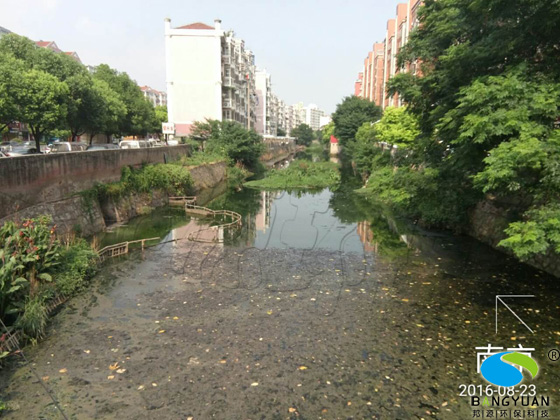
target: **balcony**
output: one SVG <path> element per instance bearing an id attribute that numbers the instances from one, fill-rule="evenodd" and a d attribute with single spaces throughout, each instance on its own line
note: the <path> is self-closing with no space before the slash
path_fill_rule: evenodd
<path id="1" fill-rule="evenodd" d="M 232 101 L 231 99 L 223 99 L 222 102 L 222 106 L 223 108 L 227 108 L 229 109 L 233 108 Z"/>
<path id="2" fill-rule="evenodd" d="M 231 56 L 229 55 L 222 55 L 222 63 L 226 65 L 231 65 Z"/>
<path id="3" fill-rule="evenodd" d="M 232 77 L 224 77 L 223 80 L 223 86 L 228 87 L 234 87 Z"/>

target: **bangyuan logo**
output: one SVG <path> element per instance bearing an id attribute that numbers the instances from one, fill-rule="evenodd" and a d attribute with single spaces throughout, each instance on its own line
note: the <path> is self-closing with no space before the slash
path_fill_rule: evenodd
<path id="1" fill-rule="evenodd" d="M 483 377 L 489 382 L 497 386 L 506 387 L 512 387 L 518 385 L 524 378 L 522 371 L 524 369 L 529 372 L 532 378 L 538 374 L 539 368 L 537 364 L 527 351 L 528 349 L 514 349 L 516 348 L 496 353 L 492 353 L 488 352 L 489 356 L 481 364 L 479 370 Z M 492 348 L 489 345 L 489 350 Z"/>

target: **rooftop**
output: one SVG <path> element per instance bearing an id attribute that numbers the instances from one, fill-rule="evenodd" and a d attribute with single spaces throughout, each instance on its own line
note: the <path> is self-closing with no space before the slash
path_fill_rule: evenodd
<path id="1" fill-rule="evenodd" d="M 215 28 L 211 26 L 205 24 L 201 22 L 198 22 L 182 26 L 175 29 L 189 29 L 202 30 L 214 30 Z"/>

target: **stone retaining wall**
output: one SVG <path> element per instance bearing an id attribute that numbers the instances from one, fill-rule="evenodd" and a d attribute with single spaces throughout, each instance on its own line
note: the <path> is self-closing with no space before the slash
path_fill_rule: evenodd
<path id="1" fill-rule="evenodd" d="M 506 237 L 504 230 L 515 219 L 512 214 L 514 206 L 509 203 L 503 206 L 493 200 L 487 199 L 478 203 L 470 215 L 470 226 L 469 235 L 505 253 L 512 255 L 513 254 L 503 247 L 498 246 L 499 242 Z M 547 254 L 537 256 L 525 262 L 560 278 L 560 257 L 550 249 Z"/>
<path id="2" fill-rule="evenodd" d="M 119 180 L 123 166 L 138 167 L 145 163 L 161 163 L 176 160 L 183 156 L 190 154 L 190 146 L 183 146 L 149 148 L 141 149 L 121 149 L 40 155 L 33 155 L 0 159 L 0 219 L 38 205 L 53 203 L 68 199 L 78 192 L 91 188 L 96 183 L 105 183 Z"/>

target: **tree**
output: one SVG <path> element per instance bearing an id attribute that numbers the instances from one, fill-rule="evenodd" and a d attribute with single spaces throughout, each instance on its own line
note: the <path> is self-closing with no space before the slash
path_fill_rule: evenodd
<path id="1" fill-rule="evenodd" d="M 93 87 L 96 98 L 100 101 L 97 103 L 100 107 L 96 113 L 96 117 L 88 119 L 88 131 L 90 135 L 90 145 L 96 134 L 105 133 L 107 137 L 107 142 L 110 142 L 110 136 L 118 132 L 120 121 L 125 117 L 127 109 L 117 93 L 109 87 L 107 83 L 101 80 L 93 79 Z"/>
<path id="2" fill-rule="evenodd" d="M 93 76 L 96 80 L 101 80 L 107 83 L 111 89 L 119 95 L 119 99 L 126 105 L 126 116 L 119 121 L 117 132 L 115 133 L 123 135 L 133 135 L 144 134 L 152 130 L 155 119 L 154 107 L 144 97 L 139 87 L 130 78 L 126 73 L 120 73 L 105 64 L 97 66 Z"/>
<path id="3" fill-rule="evenodd" d="M 282 128 L 278 128 L 277 131 L 277 136 L 282 137 L 286 136 L 286 131 Z"/>
<path id="4" fill-rule="evenodd" d="M 42 136 L 47 132 L 56 128 L 64 123 L 64 119 L 67 114 L 67 104 L 69 92 L 66 84 L 50 74 L 37 70 L 31 70 L 21 75 L 21 80 L 22 84 L 25 88 L 17 90 L 14 94 L 14 100 L 18 108 L 18 115 L 20 119 L 28 124 L 35 139 L 37 151 L 40 152 L 40 141 Z"/>
<path id="5" fill-rule="evenodd" d="M 343 146 L 354 139 L 357 132 L 364 122 L 376 122 L 381 116 L 382 112 L 380 107 L 369 101 L 355 96 L 344 97 L 342 103 L 338 104 L 335 112 L 332 116 L 334 127 L 334 134 Z"/>
<path id="6" fill-rule="evenodd" d="M 331 136 L 334 135 L 334 122 L 331 121 L 326 125 L 323 127 L 322 132 L 322 142 L 325 143 L 329 143 L 330 141 Z"/>
<path id="7" fill-rule="evenodd" d="M 168 122 L 168 116 L 167 107 L 165 106 L 160 105 L 155 107 L 154 110 L 155 119 L 154 124 L 154 132 L 157 132 L 160 136 L 162 133 L 162 123 L 164 123 Z"/>
<path id="8" fill-rule="evenodd" d="M 312 128 L 308 125 L 303 123 L 292 129 L 290 133 L 291 137 L 296 137 L 296 143 L 302 145 L 309 146 L 315 137 Z"/>
<path id="9" fill-rule="evenodd" d="M 0 132 L 7 128 L 9 124 L 19 119 L 19 110 L 14 97 L 15 92 L 23 88 L 21 81 L 21 76 L 23 69 L 23 63 L 9 55 L 0 52 Z"/>
<path id="10" fill-rule="evenodd" d="M 71 131 L 72 141 L 76 141 L 78 136 L 82 135 L 95 124 L 96 120 L 100 118 L 104 106 L 103 99 L 95 89 L 92 79 L 89 75 L 77 74 L 68 78 L 65 82 L 68 87 L 69 91 L 68 112 L 66 118 L 67 125 Z"/>
<path id="11" fill-rule="evenodd" d="M 221 121 L 208 119 L 204 122 L 196 122 L 191 133 L 191 139 L 201 142 L 205 142 L 206 146 L 205 150 L 210 153 L 214 153 L 226 156 L 234 162 L 252 168 L 256 168 L 260 157 L 264 151 L 264 145 L 262 141 L 262 137 L 253 130 L 247 130 L 239 123 L 232 121 Z"/>
<path id="12" fill-rule="evenodd" d="M 217 120 L 209 119 L 204 120 L 206 121 L 196 121 L 191 129 L 190 139 L 195 141 L 199 143 L 199 149 L 204 151 L 204 144 L 208 141 L 214 139 L 218 139 L 221 134 L 221 122 Z"/>
<path id="13" fill-rule="evenodd" d="M 377 141 L 386 143 L 390 145 L 396 145 L 401 148 L 411 146 L 414 141 L 420 133 L 416 117 L 407 111 L 405 107 L 396 108 L 394 107 L 387 107 L 384 111 L 383 117 L 374 125 L 371 126 Z"/>
<path id="14" fill-rule="evenodd" d="M 450 220 L 456 213 L 465 215 L 472 204 L 491 192 L 493 199 L 505 201 L 509 207 L 516 203 L 510 215 L 512 222 L 504 232 L 509 236 L 500 243 L 522 258 L 553 251 L 560 254 L 560 183 L 559 176 L 560 148 L 558 131 L 552 129 L 559 114 L 560 70 L 557 28 L 560 24 L 560 11 L 554 2 L 522 0 L 505 3 L 501 0 L 476 1 L 464 0 L 426 0 L 419 14 L 420 23 L 399 55 L 399 65 L 419 65 L 421 76 L 401 73 L 389 81 L 389 94 L 398 92 L 419 120 L 420 134 L 411 146 L 414 150 L 409 167 L 430 168 L 435 175 L 431 181 L 432 201 L 454 203 L 443 219 Z M 417 205 L 429 195 L 418 189 Z"/>

